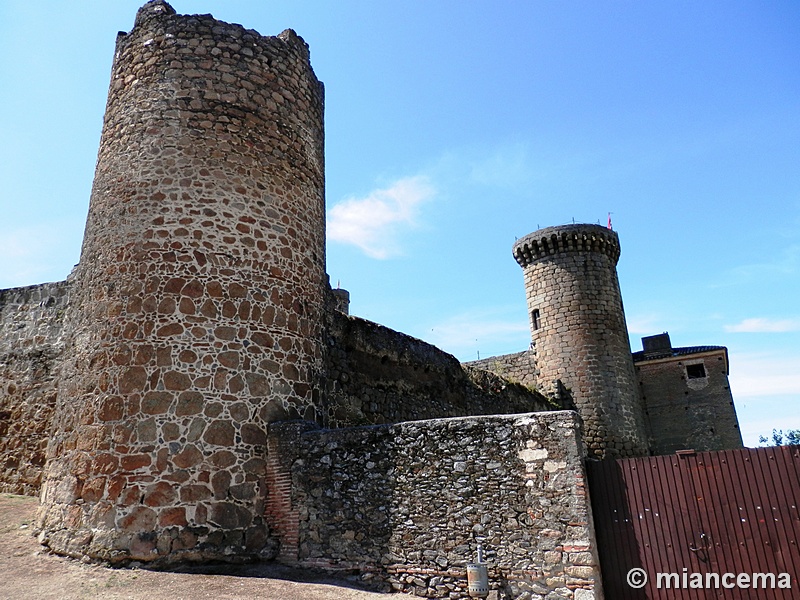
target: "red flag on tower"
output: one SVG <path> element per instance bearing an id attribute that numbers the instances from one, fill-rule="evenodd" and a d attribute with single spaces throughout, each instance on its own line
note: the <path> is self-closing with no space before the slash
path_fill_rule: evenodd
<path id="1" fill-rule="evenodd" d="M 607 228 L 610 230 L 612 230 L 612 225 L 611 214 L 609 211 L 608 216 L 608 223 Z"/>

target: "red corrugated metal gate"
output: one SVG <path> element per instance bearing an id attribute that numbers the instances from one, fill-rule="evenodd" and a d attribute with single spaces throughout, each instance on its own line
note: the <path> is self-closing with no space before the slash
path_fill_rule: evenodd
<path id="1" fill-rule="evenodd" d="M 716 452 L 693 453 L 613 461 L 589 461 L 587 467 L 606 600 L 653 600 L 738 599 L 779 600 L 800 599 L 800 447 L 786 446 Z M 631 587 L 642 583 L 642 573 L 633 569 L 642 569 L 648 580 L 641 588 Z"/>

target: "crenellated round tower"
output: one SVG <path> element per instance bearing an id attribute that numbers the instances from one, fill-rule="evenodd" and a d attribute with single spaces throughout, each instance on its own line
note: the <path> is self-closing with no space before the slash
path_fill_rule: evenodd
<path id="1" fill-rule="evenodd" d="M 55 552 L 114 560 L 164 561 L 275 554 L 263 517 L 266 489 L 265 447 L 267 423 L 283 418 L 317 418 L 322 367 L 322 316 L 325 288 L 323 90 L 310 65 L 307 44 L 290 29 L 273 38 L 202 15 L 178 15 L 166 1 L 154 0 L 140 8 L 132 32 L 119 34 L 80 263 L 67 320 L 74 335 L 63 372 L 39 518 L 42 537 Z"/>
<path id="2" fill-rule="evenodd" d="M 568 393 L 584 421 L 584 438 L 589 455 L 597 457 L 642 455 L 647 452 L 647 439 L 616 269 L 620 253 L 619 238 L 614 231 L 598 225 L 578 224 L 541 229 L 516 241 L 513 248 L 514 257 L 523 269 L 532 340 L 531 344 L 540 388 L 552 395 Z"/>

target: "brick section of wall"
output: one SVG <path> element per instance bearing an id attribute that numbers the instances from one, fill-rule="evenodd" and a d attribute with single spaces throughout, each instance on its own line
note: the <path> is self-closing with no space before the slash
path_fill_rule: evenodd
<path id="1" fill-rule="evenodd" d="M 38 495 L 44 465 L 56 395 L 61 356 L 64 345 L 63 317 L 69 294 L 69 282 L 58 282 L 25 287 L 0 290 L 0 492 L 30 495 Z"/>
<path id="2" fill-rule="evenodd" d="M 271 533 L 278 547 L 278 554 L 274 557 L 286 564 L 291 564 L 297 561 L 299 541 L 299 511 L 293 508 L 291 498 L 292 489 L 291 482 L 291 472 L 280 468 L 280 459 L 269 458 L 267 462 L 267 475 L 266 480 L 267 490 L 267 500 L 265 506 L 265 517 L 271 528 Z M 273 457 L 276 450 L 270 445 L 268 451 Z"/>
<path id="3" fill-rule="evenodd" d="M 504 378 L 512 382 L 519 383 L 527 387 L 535 388 L 537 383 L 537 375 L 534 357 L 532 351 L 525 351 L 516 353 L 496 356 L 464 363 L 465 366 L 488 371 Z"/>
<path id="4" fill-rule="evenodd" d="M 341 427 L 468 415 L 525 413 L 559 408 L 543 396 L 519 383 L 510 381 L 488 371 L 462 366 L 455 357 L 425 342 L 369 321 L 330 310 L 327 321 L 326 366 L 327 378 L 324 423 L 332 427 Z"/>
<path id="5" fill-rule="evenodd" d="M 273 419 L 316 418 L 322 383 L 322 317 L 325 288 L 323 128 L 323 91 L 310 66 L 307 44 L 290 29 L 273 38 L 202 15 L 178 15 L 165 1 L 153 0 L 139 10 L 132 32 L 119 34 L 80 265 L 76 271 L 68 315 L 73 336 L 59 385 L 56 430 L 50 445 L 39 522 L 45 540 L 55 552 L 111 560 L 169 561 L 259 556 L 269 534 L 263 521 L 266 427 Z"/>
<path id="6" fill-rule="evenodd" d="M 298 558 L 300 509 L 292 499 L 292 467 L 297 455 L 296 441 L 302 433 L 318 429 L 315 424 L 305 421 L 296 421 L 273 425 L 270 429 L 270 433 L 267 444 L 266 479 L 267 493 L 264 513 L 272 536 L 273 557 L 285 564 L 295 564 Z"/>
<path id="7" fill-rule="evenodd" d="M 671 454 L 677 450 L 692 449 L 699 451 L 712 451 L 742 448 L 743 444 L 727 374 L 726 350 L 722 350 L 637 362 L 636 367 L 646 414 L 652 452 L 656 454 Z M 687 372 L 687 365 L 702 365 L 707 377 L 690 378 Z"/>
<path id="8" fill-rule="evenodd" d="M 483 545 L 490 568 L 491 586 L 505 598 L 547 599 L 598 599 L 602 597 L 582 456 L 578 416 L 571 411 L 519 415 L 446 419 L 349 429 L 299 431 L 294 424 L 273 424 L 270 435 L 277 435 L 285 448 L 293 448 L 292 464 L 294 509 L 299 511 L 299 565 L 359 571 L 364 581 L 430 598 L 466 598 L 466 565 L 474 560 L 477 542 Z"/>
<path id="9" fill-rule="evenodd" d="M 620 250 L 617 233 L 600 226 L 582 224 L 553 227 L 537 231 L 517 240 L 514 246 L 514 256 L 523 269 L 531 325 L 532 345 L 539 387 L 551 396 L 570 396 L 584 420 L 586 448 L 595 457 L 636 456 L 647 452 L 647 436 L 630 347 L 616 268 Z"/>

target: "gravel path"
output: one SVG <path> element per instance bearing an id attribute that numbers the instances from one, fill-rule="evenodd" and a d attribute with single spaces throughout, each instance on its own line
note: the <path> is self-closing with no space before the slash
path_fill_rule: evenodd
<path id="1" fill-rule="evenodd" d="M 229 566 L 223 565 L 184 572 L 158 572 L 139 569 L 113 569 L 56 556 L 45 552 L 31 532 L 38 500 L 29 497 L 0 494 L 0 598 L 47 600 L 69 600 L 101 598 L 105 600 L 190 600 L 210 598 L 217 600 L 251 599 L 298 600 L 374 600 L 407 597 L 365 591 L 344 580 L 337 580 L 305 571 L 270 565 Z"/>

